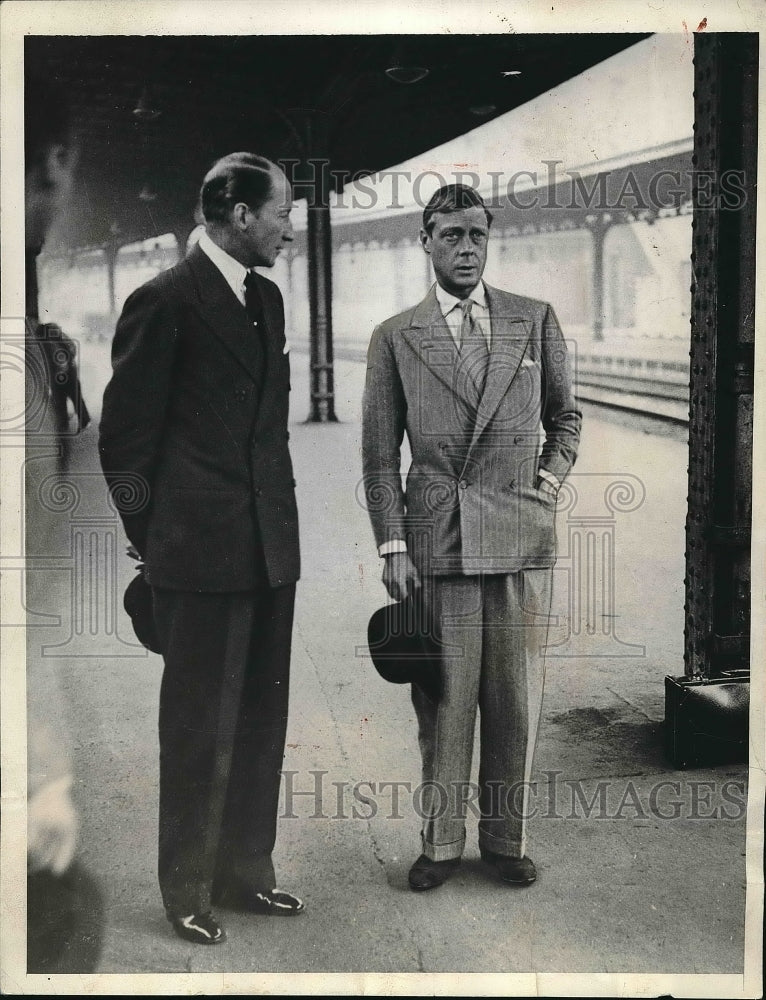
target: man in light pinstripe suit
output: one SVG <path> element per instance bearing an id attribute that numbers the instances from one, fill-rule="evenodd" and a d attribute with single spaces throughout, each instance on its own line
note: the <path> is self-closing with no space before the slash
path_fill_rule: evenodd
<path id="1" fill-rule="evenodd" d="M 437 281 L 422 302 L 377 326 L 371 338 L 363 410 L 363 460 L 367 502 L 387 590 L 394 601 L 417 597 L 425 613 L 423 628 L 433 629 L 442 646 L 442 697 L 434 703 L 416 683 L 411 692 L 418 720 L 424 782 L 422 852 L 409 872 L 410 887 L 417 891 L 438 887 L 459 864 L 464 849 L 466 804 L 471 798 L 470 774 L 477 706 L 481 713 L 481 754 L 479 776 L 479 845 L 482 856 L 508 884 L 527 885 L 537 877 L 534 864 L 526 854 L 526 817 L 529 783 L 543 694 L 544 656 L 555 549 L 555 495 L 577 457 L 581 420 L 572 392 L 571 368 L 562 334 L 550 305 L 495 289 L 482 282 L 492 217 L 477 191 L 454 183 L 438 190 L 424 210 L 420 241 L 432 260 Z M 403 489 L 400 474 L 400 448 L 406 431 L 413 459 Z"/>

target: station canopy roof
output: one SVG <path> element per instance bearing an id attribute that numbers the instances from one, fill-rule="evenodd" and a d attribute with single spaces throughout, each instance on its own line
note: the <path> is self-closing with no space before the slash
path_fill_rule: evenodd
<path id="1" fill-rule="evenodd" d="M 186 233 L 193 227 L 200 181 L 213 160 L 233 150 L 252 150 L 273 160 L 327 158 L 334 177 L 362 176 L 405 161 L 514 109 L 645 38 L 645 34 L 506 34 L 502 35 L 313 36 L 30 36 L 25 43 L 26 70 L 53 80 L 67 92 L 80 149 L 76 194 L 54 237 L 59 246 L 86 247 L 113 240 L 123 245 L 166 232 Z"/>

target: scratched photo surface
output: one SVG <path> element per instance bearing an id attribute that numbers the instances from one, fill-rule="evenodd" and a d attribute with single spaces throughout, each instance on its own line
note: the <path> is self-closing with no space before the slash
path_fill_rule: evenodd
<path id="1" fill-rule="evenodd" d="M 762 677 L 749 650 L 763 648 L 763 623 L 750 596 L 763 586 L 758 511 L 753 512 L 754 413 L 758 412 L 755 269 L 759 27 L 756 15 L 723 21 L 568 23 L 493 18 L 470 4 L 450 30 L 413 12 L 398 24 L 341 17 L 308 30 L 272 5 L 222 4 L 131 21 L 76 3 L 46 25 L 42 5 L 11 4 L 4 35 L 6 111 L 19 126 L 2 150 L 17 201 L 3 250 L 3 756 L 16 806 L 4 808 L 3 989 L 65 993 L 73 975 L 95 992 L 170 992 L 428 993 L 759 996 L 763 876 L 751 845 L 762 828 L 763 784 L 749 765 L 763 752 Z"/>

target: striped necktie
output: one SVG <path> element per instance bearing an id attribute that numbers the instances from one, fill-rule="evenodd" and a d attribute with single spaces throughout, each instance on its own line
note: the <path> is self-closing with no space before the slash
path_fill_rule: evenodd
<path id="1" fill-rule="evenodd" d="M 480 324 L 472 315 L 473 300 L 469 298 L 459 303 L 462 314 L 462 318 L 460 334 L 460 354 L 462 364 L 466 367 L 480 394 L 484 391 L 489 359 L 489 352 L 486 340 Z"/>

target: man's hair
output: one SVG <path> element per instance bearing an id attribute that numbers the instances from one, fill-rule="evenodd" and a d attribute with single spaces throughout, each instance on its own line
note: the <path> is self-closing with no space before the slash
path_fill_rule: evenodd
<path id="1" fill-rule="evenodd" d="M 431 236 L 435 224 L 434 215 L 438 213 L 451 213 L 478 206 L 484 210 L 488 227 L 492 222 L 492 215 L 481 196 L 475 189 L 463 184 L 454 183 L 442 187 L 437 190 L 424 208 L 422 224 L 424 230 Z"/>
<path id="2" fill-rule="evenodd" d="M 25 80 L 24 103 L 25 122 L 24 127 L 24 139 L 25 173 L 42 162 L 51 147 L 59 145 L 67 147 L 71 146 L 69 104 L 62 86 L 56 86 L 54 82 L 34 75 L 28 75 Z"/>
<path id="3" fill-rule="evenodd" d="M 227 155 L 215 162 L 206 175 L 202 185 L 200 197 L 202 212 L 206 222 L 226 222 L 233 206 L 241 202 L 246 204 L 255 212 L 268 200 L 272 192 L 272 171 L 275 165 L 263 156 L 247 152 L 238 152 Z"/>

